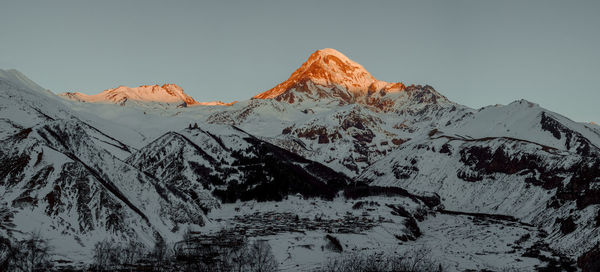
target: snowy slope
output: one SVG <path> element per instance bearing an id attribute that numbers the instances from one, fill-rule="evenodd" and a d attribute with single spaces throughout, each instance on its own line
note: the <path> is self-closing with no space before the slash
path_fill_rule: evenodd
<path id="1" fill-rule="evenodd" d="M 187 201 L 169 191 L 158 183 L 157 179 L 142 172 L 125 163 L 97 146 L 81 125 L 74 121 L 57 120 L 42 123 L 32 128 L 26 129 L 1 141 L 2 181 L 2 199 L 11 203 L 13 207 L 18 209 L 15 221 L 22 231 L 41 230 L 43 235 L 51 237 L 60 236 L 55 242 L 69 241 L 70 248 L 64 248 L 59 244 L 63 252 L 77 254 L 70 259 L 79 259 L 80 254 L 90 254 L 89 250 L 81 250 L 81 248 L 90 248 L 96 241 L 109 238 L 120 240 L 136 239 L 150 246 L 159 237 L 171 240 L 179 236 L 170 232 L 177 224 L 203 224 L 202 212 L 199 206 Z"/>
<path id="2" fill-rule="evenodd" d="M 397 96 L 394 111 L 381 111 L 376 108 L 358 103 L 340 104 L 335 100 L 325 99 L 308 103 L 290 103 L 273 99 L 257 99 L 244 101 L 210 114 L 205 120 L 210 123 L 235 125 L 274 144 L 325 164 L 334 169 L 350 176 L 356 176 L 366 167 L 384 156 L 407 140 L 422 134 L 426 134 L 432 128 L 449 125 L 459 121 L 473 111 L 468 108 L 448 101 L 429 86 L 411 86 Z M 340 149 L 345 152 L 340 156 Z"/>
<path id="3" fill-rule="evenodd" d="M 172 233 L 178 224 L 203 224 L 203 212 L 199 205 L 186 201 L 159 184 L 157 179 L 125 163 L 113 154 L 118 153 L 126 157 L 132 151 L 130 147 L 79 119 L 76 114 L 66 107 L 64 101 L 50 93 L 30 88 L 14 78 L 3 78 L 0 82 L 2 89 L 2 116 L 8 117 L 3 125 L 9 127 L 0 141 L 0 159 L 2 166 L 0 172 L 0 193 L 4 202 L 8 202 L 15 211 L 15 223 L 22 234 L 32 231 L 40 231 L 44 237 L 52 238 L 51 242 L 66 259 L 77 260 L 89 259 L 90 249 L 94 243 L 102 239 L 129 240 L 138 240 L 149 246 L 159 237 L 168 240 L 179 239 L 181 233 Z"/>
<path id="4" fill-rule="evenodd" d="M 320 164 L 305 159 L 295 154 L 260 140 L 238 128 L 226 125 L 210 125 L 202 124 L 197 128 L 186 129 L 178 132 L 169 132 L 144 147 L 127 159 L 128 163 L 159 178 L 163 184 L 175 191 L 180 191 L 193 196 L 191 200 L 196 201 L 203 199 L 209 204 L 208 209 L 219 205 L 212 195 L 226 202 L 254 199 L 263 200 L 278 200 L 289 194 L 301 193 L 307 195 L 332 198 L 339 189 L 349 183 L 349 179 L 344 175 L 336 172 Z"/>
<path id="5" fill-rule="evenodd" d="M 600 177 L 600 162 L 597 156 L 589 156 L 531 141 L 502 136 L 494 136 L 479 138 L 473 138 L 441 131 L 433 131 L 430 136 L 412 140 L 390 155 L 374 164 L 356 179 L 379 186 L 397 186 L 421 193 L 426 192 L 439 194 L 446 208 L 452 210 L 510 215 L 542 228 L 552 235 L 548 237 L 548 243 L 575 257 L 594 244 L 589 242 L 590 237 L 597 237 L 599 230 L 595 222 L 600 200 L 597 196 Z M 577 226 L 576 233 L 563 230 L 564 220 L 574 220 Z"/>
<path id="6" fill-rule="evenodd" d="M 561 149 L 571 151 L 585 155 L 598 155 L 595 151 L 600 145 L 600 133 L 588 125 L 574 122 L 563 116 L 545 109 L 534 103 L 524 100 L 520 100 L 504 106 L 500 105 L 484 107 L 460 121 L 443 130 L 450 135 L 459 135 L 472 138 L 497 137 L 502 136 L 531 141 Z"/>

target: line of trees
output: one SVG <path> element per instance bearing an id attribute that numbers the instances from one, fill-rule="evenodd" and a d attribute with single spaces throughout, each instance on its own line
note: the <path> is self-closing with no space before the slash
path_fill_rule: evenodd
<path id="1" fill-rule="evenodd" d="M 93 258 L 94 262 L 91 267 L 94 271 L 110 271 L 122 268 L 126 266 L 130 266 L 139 265 L 143 263 L 146 265 L 153 265 L 149 261 L 154 260 L 145 245 L 135 241 L 130 241 L 124 244 L 120 244 L 109 240 L 105 240 L 95 244 L 93 251 Z"/>
<path id="2" fill-rule="evenodd" d="M 185 239 L 177 245 L 185 244 L 184 248 L 180 246 L 168 245 L 160 238 L 151 250 L 136 242 L 132 242 L 122 245 L 107 240 L 97 243 L 94 249 L 94 263 L 90 268 L 94 271 L 110 271 L 121 270 L 144 271 L 206 271 L 229 272 L 268 272 L 277 271 L 278 265 L 271 248 L 267 242 L 258 240 L 251 242 L 244 238 L 233 246 L 206 247 L 206 241 L 196 239 L 190 235 L 184 235 Z"/>
<path id="3" fill-rule="evenodd" d="M 430 250 L 426 248 L 419 248 L 413 251 L 409 251 L 403 254 L 394 254 L 390 252 L 359 253 L 341 255 L 340 257 L 331 259 L 320 268 L 315 271 L 320 272 L 363 272 L 367 271 L 380 272 L 394 272 L 398 271 L 407 272 L 420 272 L 424 271 L 433 272 L 443 272 L 444 268 L 442 264 L 432 259 Z"/>

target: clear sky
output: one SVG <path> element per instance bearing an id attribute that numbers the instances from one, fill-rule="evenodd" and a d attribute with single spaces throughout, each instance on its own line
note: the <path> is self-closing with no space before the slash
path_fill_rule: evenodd
<path id="1" fill-rule="evenodd" d="M 492 104 L 505 104 L 523 98 L 578 121 L 600 121 L 600 1 L 261 1 L 27 1 L 2 0 L 0 7 L 0 69 L 16 68 L 41 85 L 55 92 L 78 91 L 91 94 L 121 85 L 134 86 L 145 84 L 176 83 L 199 101 L 220 100 L 224 101 L 243 100 L 268 89 L 287 78 L 315 49 L 335 48 L 362 65 L 380 80 L 431 85 L 453 101 L 475 108 Z"/>

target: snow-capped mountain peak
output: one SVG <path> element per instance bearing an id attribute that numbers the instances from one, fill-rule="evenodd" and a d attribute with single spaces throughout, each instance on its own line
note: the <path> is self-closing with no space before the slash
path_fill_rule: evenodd
<path id="1" fill-rule="evenodd" d="M 185 93 L 182 88 L 175 84 L 165 84 L 163 85 L 144 85 L 132 88 L 125 86 L 120 86 L 116 88 L 107 90 L 95 95 L 89 95 L 78 92 L 70 92 L 59 94 L 61 96 L 73 100 L 84 102 L 107 103 L 112 103 L 124 105 L 128 101 L 165 103 L 182 105 L 186 106 L 198 104 L 193 98 Z"/>
<path id="2" fill-rule="evenodd" d="M 364 67 L 350 59 L 335 49 L 326 48 L 313 53 L 304 64 L 293 73 L 288 79 L 269 90 L 255 96 L 256 99 L 267 99 L 274 98 L 280 100 L 285 100 L 291 103 L 294 103 L 294 95 L 289 95 L 289 91 L 298 91 L 304 93 L 312 94 L 315 86 L 330 88 L 326 92 L 349 102 L 353 100 L 357 97 L 365 96 L 380 91 L 390 92 L 391 91 L 401 91 L 405 89 L 404 83 L 390 83 L 378 80 L 369 73 Z M 328 95 L 326 94 L 317 92 L 317 97 L 321 98 Z"/>

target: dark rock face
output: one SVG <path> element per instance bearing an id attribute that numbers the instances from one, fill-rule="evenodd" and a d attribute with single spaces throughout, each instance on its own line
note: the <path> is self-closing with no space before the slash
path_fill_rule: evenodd
<path id="1" fill-rule="evenodd" d="M 325 237 L 326 241 L 327 241 L 326 248 L 334 252 L 343 252 L 343 248 L 342 245 L 339 240 L 335 237 L 331 235 L 327 234 Z"/>
<path id="2" fill-rule="evenodd" d="M 365 128 L 363 124 L 364 121 L 362 119 L 359 115 L 355 114 L 352 114 L 343 120 L 341 125 L 342 129 L 347 130 L 353 127 L 360 130 L 364 130 Z"/>
<path id="3" fill-rule="evenodd" d="M 457 177 L 465 181 L 470 182 L 475 182 L 482 181 L 484 177 L 484 176 L 481 175 L 475 172 L 469 172 L 461 170 L 458 170 L 457 173 Z"/>
<path id="4" fill-rule="evenodd" d="M 538 267 L 536 271 L 563 271 L 574 272 L 578 270 L 575 266 L 575 262 L 571 259 L 550 248 L 548 244 L 540 241 L 538 241 L 530 247 L 526 249 L 522 256 L 524 257 L 535 258 L 547 264 L 543 267 Z"/>
<path id="5" fill-rule="evenodd" d="M 400 216 L 405 218 L 404 225 L 408 231 L 408 234 L 402 235 L 396 235 L 396 238 L 402 241 L 409 241 L 409 240 L 413 241 L 422 235 L 421 231 L 414 216 L 410 213 L 403 207 L 400 205 L 385 205 L 391 209 L 392 209 L 391 214 L 393 215 Z M 416 217 L 420 217 L 423 215 L 419 215 Z"/>
<path id="6" fill-rule="evenodd" d="M 577 259 L 577 266 L 582 269 L 583 272 L 595 272 L 600 271 L 600 248 L 597 244 L 596 246 L 582 255 Z"/>
<path id="7" fill-rule="evenodd" d="M 460 150 L 460 161 L 469 166 L 474 173 L 457 172 L 457 176 L 462 179 L 468 181 L 477 181 L 481 180 L 487 175 L 498 173 L 507 174 L 507 175 L 540 173 L 540 179 L 532 177 L 528 177 L 526 181 L 536 186 L 541 186 L 546 189 L 551 189 L 556 188 L 562 185 L 563 175 L 569 172 L 567 169 L 557 169 L 544 163 L 545 159 L 539 155 L 534 153 L 520 153 L 516 155 L 510 155 L 506 150 L 506 146 L 502 145 L 494 150 L 489 147 L 473 146 Z"/>
<path id="8" fill-rule="evenodd" d="M 394 167 L 392 171 L 394 175 L 397 179 L 407 179 L 416 174 L 420 171 L 419 170 L 416 166 L 406 166 L 398 165 Z"/>
<path id="9" fill-rule="evenodd" d="M 406 217 L 407 218 L 412 217 L 412 215 L 403 207 L 399 205 L 389 205 L 389 204 L 385 206 L 387 206 L 391 208 L 392 210 L 391 214 L 398 216 Z"/>
<path id="10" fill-rule="evenodd" d="M 445 98 L 435 90 L 432 86 L 428 85 L 423 86 L 421 85 L 411 85 L 406 87 L 405 91 L 411 94 L 411 99 L 417 103 L 437 104 L 437 99 Z"/>
<path id="11" fill-rule="evenodd" d="M 452 148 L 449 144 L 445 143 L 447 144 L 442 145 L 441 150 L 440 148 L 439 152 L 445 154 L 452 155 Z"/>
<path id="12" fill-rule="evenodd" d="M 331 200 L 338 191 L 344 188 L 350 181 L 345 175 L 338 173 L 323 165 L 306 159 L 296 154 L 253 137 L 240 130 L 236 134 L 240 141 L 250 145 L 246 147 L 227 147 L 221 137 L 207 132 L 199 128 L 190 130 L 182 134 L 173 132 L 165 134 L 129 158 L 128 162 L 154 176 L 171 192 L 188 201 L 196 201 L 199 206 L 206 210 L 210 209 L 200 195 L 210 198 L 216 203 L 210 194 L 226 202 L 233 202 L 237 200 L 280 201 L 287 195 L 299 193 L 306 197 L 322 197 Z M 210 154 L 192 141 L 190 137 L 206 137 L 219 143 L 205 147 L 211 149 Z M 227 179 L 231 174 L 240 177 L 233 180 Z M 222 159 L 230 157 L 233 161 Z M 193 175 L 183 174 L 191 171 Z"/>
<path id="13" fill-rule="evenodd" d="M 591 156 L 598 155 L 600 151 L 598 147 L 592 144 L 589 140 L 579 133 L 568 128 L 544 112 L 542 112 L 541 120 L 540 122 L 543 130 L 550 132 L 556 139 L 562 139 L 562 135 L 566 136 L 565 137 L 565 147 L 568 151 L 574 148 L 577 153 L 583 156 Z"/>
<path id="14" fill-rule="evenodd" d="M 329 143 L 329 138 L 324 134 L 320 134 L 318 139 L 318 143 L 320 144 L 324 144 Z"/>
<path id="15" fill-rule="evenodd" d="M 441 200 L 440 196 L 436 193 L 432 193 L 434 194 L 422 195 L 417 196 L 417 198 L 423 202 L 427 207 L 432 208 L 437 207 L 441 205 Z"/>
<path id="16" fill-rule="evenodd" d="M 401 139 L 395 138 L 391 140 L 394 145 L 401 145 L 410 139 Z"/>
<path id="17" fill-rule="evenodd" d="M 523 170 L 533 170 L 541 167 L 536 162 L 540 160 L 533 155 L 525 154 L 519 157 L 510 156 L 505 150 L 506 146 L 501 146 L 494 150 L 489 147 L 472 146 L 461 150 L 460 153 L 461 156 L 460 161 L 476 170 L 478 170 L 485 174 L 499 173 L 510 174 L 515 174 Z"/>
<path id="18" fill-rule="evenodd" d="M 332 200 L 336 193 L 349 183 L 349 179 L 342 174 L 338 173 L 323 165 L 305 159 L 295 154 L 257 139 L 247 138 L 254 145 L 243 152 L 235 152 L 234 156 L 237 160 L 232 164 L 243 173 L 244 179 L 236 183 L 230 183 L 225 190 L 218 189 L 213 192 L 215 196 L 219 197 L 223 202 L 232 202 L 238 199 L 245 201 L 253 199 L 260 201 L 277 200 L 282 200 L 285 195 L 299 193 L 307 197 L 321 197 Z M 253 154 L 253 156 L 248 156 L 244 154 Z M 297 165 L 303 163 L 304 167 Z"/>
<path id="19" fill-rule="evenodd" d="M 574 166 L 570 170 L 574 173 L 570 181 L 561 193 L 564 193 L 565 196 L 571 193 L 575 196 L 578 209 L 582 209 L 590 205 L 600 204 L 600 189 L 596 188 L 592 189 L 592 184 L 598 184 L 600 181 L 600 157 L 595 157 L 583 161 L 578 165 Z"/>
<path id="20" fill-rule="evenodd" d="M 561 132 L 563 129 L 562 125 L 553 119 L 547 116 L 545 112 L 542 112 L 541 123 L 543 131 L 544 130 L 548 131 L 557 139 L 561 139 Z"/>
<path id="21" fill-rule="evenodd" d="M 404 223 L 405 226 L 409 231 L 412 236 L 412 239 L 410 240 L 415 240 L 422 235 L 421 231 L 414 217 L 410 216 L 412 217 L 408 217 L 406 221 Z"/>
<path id="22" fill-rule="evenodd" d="M 349 186 L 344 189 L 343 194 L 345 198 L 350 199 L 356 199 L 363 198 L 371 196 L 388 196 L 386 197 L 401 196 L 408 197 L 416 201 L 421 202 L 429 208 L 434 208 L 442 203 L 439 195 L 437 194 L 417 195 L 409 193 L 408 191 L 402 188 L 396 187 L 391 187 L 369 186 L 364 185 L 360 184 L 356 184 L 353 186 Z"/>
<path id="23" fill-rule="evenodd" d="M 571 233 L 576 230 L 577 226 L 572 216 L 570 216 L 564 219 L 558 219 L 558 217 L 556 221 L 560 224 L 560 229 L 562 233 L 566 235 L 567 234 Z"/>
<path id="24" fill-rule="evenodd" d="M 310 129 L 305 130 L 297 131 L 297 136 L 301 138 L 305 138 L 313 140 L 316 139 L 321 136 L 327 137 L 327 128 L 321 126 L 317 126 Z"/>
<path id="25" fill-rule="evenodd" d="M 313 140 L 318 140 L 318 144 L 326 144 L 332 142 L 334 142 L 342 137 L 338 131 L 329 132 L 327 128 L 322 126 L 313 126 L 315 127 L 306 128 L 292 129 L 291 127 L 285 128 L 282 132 L 282 134 L 294 134 L 298 137 Z"/>
<path id="26" fill-rule="evenodd" d="M 584 157 L 581 162 L 573 165 L 570 168 L 566 169 L 566 173 L 572 175 L 570 182 L 563 187 L 560 187 L 556 195 L 556 199 L 563 201 L 576 201 L 576 207 L 579 209 L 583 209 L 591 205 L 600 204 L 600 190 L 591 186 L 600 182 L 600 158 L 594 157 Z"/>
<path id="27" fill-rule="evenodd" d="M 533 153 L 520 152 L 512 155 L 506 150 L 508 146 L 502 145 L 495 149 L 484 146 L 472 146 L 460 150 L 461 160 L 469 168 L 457 170 L 457 176 L 466 181 L 474 182 L 482 180 L 489 175 L 496 173 L 511 175 L 527 175 L 524 182 L 549 190 L 557 188 L 555 200 L 549 207 L 556 207 L 565 201 L 575 201 L 579 210 L 591 205 L 600 204 L 600 190 L 592 189 L 591 185 L 600 182 L 600 158 L 580 156 L 579 161 L 570 165 L 557 167 L 551 164 L 552 161 L 560 161 L 561 157 L 546 153 L 537 152 Z M 564 180 L 570 176 L 570 181 L 565 184 Z"/>
<path id="28" fill-rule="evenodd" d="M 359 133 L 355 133 L 351 136 L 354 138 L 358 141 L 362 143 L 371 143 L 375 135 L 370 129 L 367 129 Z"/>
<path id="29" fill-rule="evenodd" d="M 371 143 L 375 135 L 372 130 L 366 126 L 373 126 L 379 121 L 369 115 L 361 114 L 361 112 L 353 110 L 342 120 L 340 126 L 344 131 L 348 131 L 352 137 L 362 144 Z"/>
<path id="30" fill-rule="evenodd" d="M 18 183 L 23 179 L 25 174 L 24 171 L 25 168 L 28 164 L 31 157 L 26 154 L 22 154 L 16 157 L 11 157 L 7 154 L 5 154 L 0 151 L 0 177 L 3 177 L 0 180 L 0 185 L 14 185 Z"/>

